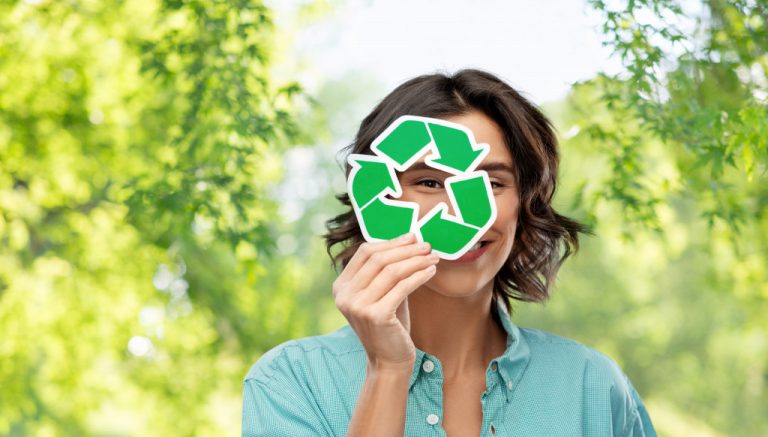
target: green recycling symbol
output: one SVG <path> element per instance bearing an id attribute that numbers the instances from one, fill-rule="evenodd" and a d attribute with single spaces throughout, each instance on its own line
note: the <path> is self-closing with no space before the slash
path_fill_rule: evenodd
<path id="1" fill-rule="evenodd" d="M 347 159 L 352 168 L 347 181 L 349 195 L 364 238 L 370 242 L 388 240 L 412 231 L 419 241 L 429 242 L 433 251 L 442 258 L 452 260 L 461 257 L 480 239 L 496 219 L 496 206 L 487 172 L 475 169 L 490 150 L 489 144 L 476 144 L 471 130 L 462 125 L 435 118 L 405 115 L 397 119 L 372 142 L 371 149 L 375 155 L 351 154 Z M 385 196 L 401 197 L 402 190 L 394 170 L 404 172 L 426 151 L 432 152 L 423 160 L 428 166 L 452 174 L 444 181 L 455 216 L 448 214 L 448 207 L 445 202 L 441 202 L 419 219 L 419 203 L 397 200 Z"/>

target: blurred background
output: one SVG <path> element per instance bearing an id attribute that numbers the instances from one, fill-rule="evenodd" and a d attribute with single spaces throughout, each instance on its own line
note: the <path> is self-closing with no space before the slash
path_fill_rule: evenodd
<path id="1" fill-rule="evenodd" d="M 644 399 L 661 436 L 768 436 L 768 35 L 767 0 L 482 1 L 280 0 L 9 1 L 0 2 L 0 436 L 203 436 L 240 434 L 242 378 L 261 354 L 287 339 L 329 333 L 347 322 L 335 307 L 330 287 L 335 275 L 321 237 L 325 221 L 343 210 L 333 196 L 345 189 L 339 149 L 351 142 L 362 118 L 396 85 L 416 75 L 475 66 L 501 76 L 544 110 L 557 126 L 563 156 L 555 209 L 595 227 L 596 236 L 583 238 L 581 251 L 564 264 L 547 305 L 515 304 L 513 318 L 519 324 L 574 338 L 611 356 L 621 365 Z"/>

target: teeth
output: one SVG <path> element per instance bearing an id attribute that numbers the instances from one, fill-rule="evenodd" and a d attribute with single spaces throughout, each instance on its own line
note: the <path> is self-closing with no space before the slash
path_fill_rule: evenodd
<path id="1" fill-rule="evenodd" d="M 470 250 L 474 250 L 478 249 L 481 245 L 481 243 L 479 242 L 475 244 Z"/>

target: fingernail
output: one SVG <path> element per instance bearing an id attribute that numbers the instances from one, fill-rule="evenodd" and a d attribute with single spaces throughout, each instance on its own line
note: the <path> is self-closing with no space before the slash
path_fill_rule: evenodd
<path id="1" fill-rule="evenodd" d="M 433 252 L 428 255 L 428 259 L 431 261 L 435 261 L 439 260 L 439 255 Z"/>
<path id="2" fill-rule="evenodd" d="M 421 243 L 417 244 L 417 249 L 420 250 L 426 250 L 430 248 L 430 244 L 426 242 L 419 242 Z"/>
<path id="3" fill-rule="evenodd" d="M 404 234 L 397 239 L 400 241 L 408 241 L 413 237 L 413 233 L 409 232 L 409 233 Z"/>

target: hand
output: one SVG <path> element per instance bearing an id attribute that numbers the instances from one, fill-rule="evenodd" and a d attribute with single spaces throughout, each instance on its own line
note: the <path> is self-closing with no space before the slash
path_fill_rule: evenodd
<path id="1" fill-rule="evenodd" d="M 431 251 L 429 243 L 416 241 L 412 232 L 395 239 L 376 243 L 365 242 L 361 245 L 332 285 L 337 308 L 341 311 L 359 337 L 367 353 L 369 368 L 380 370 L 396 369 L 411 372 L 416 357 L 415 346 L 410 336 L 410 323 L 407 296 L 434 275 L 439 257 Z"/>

